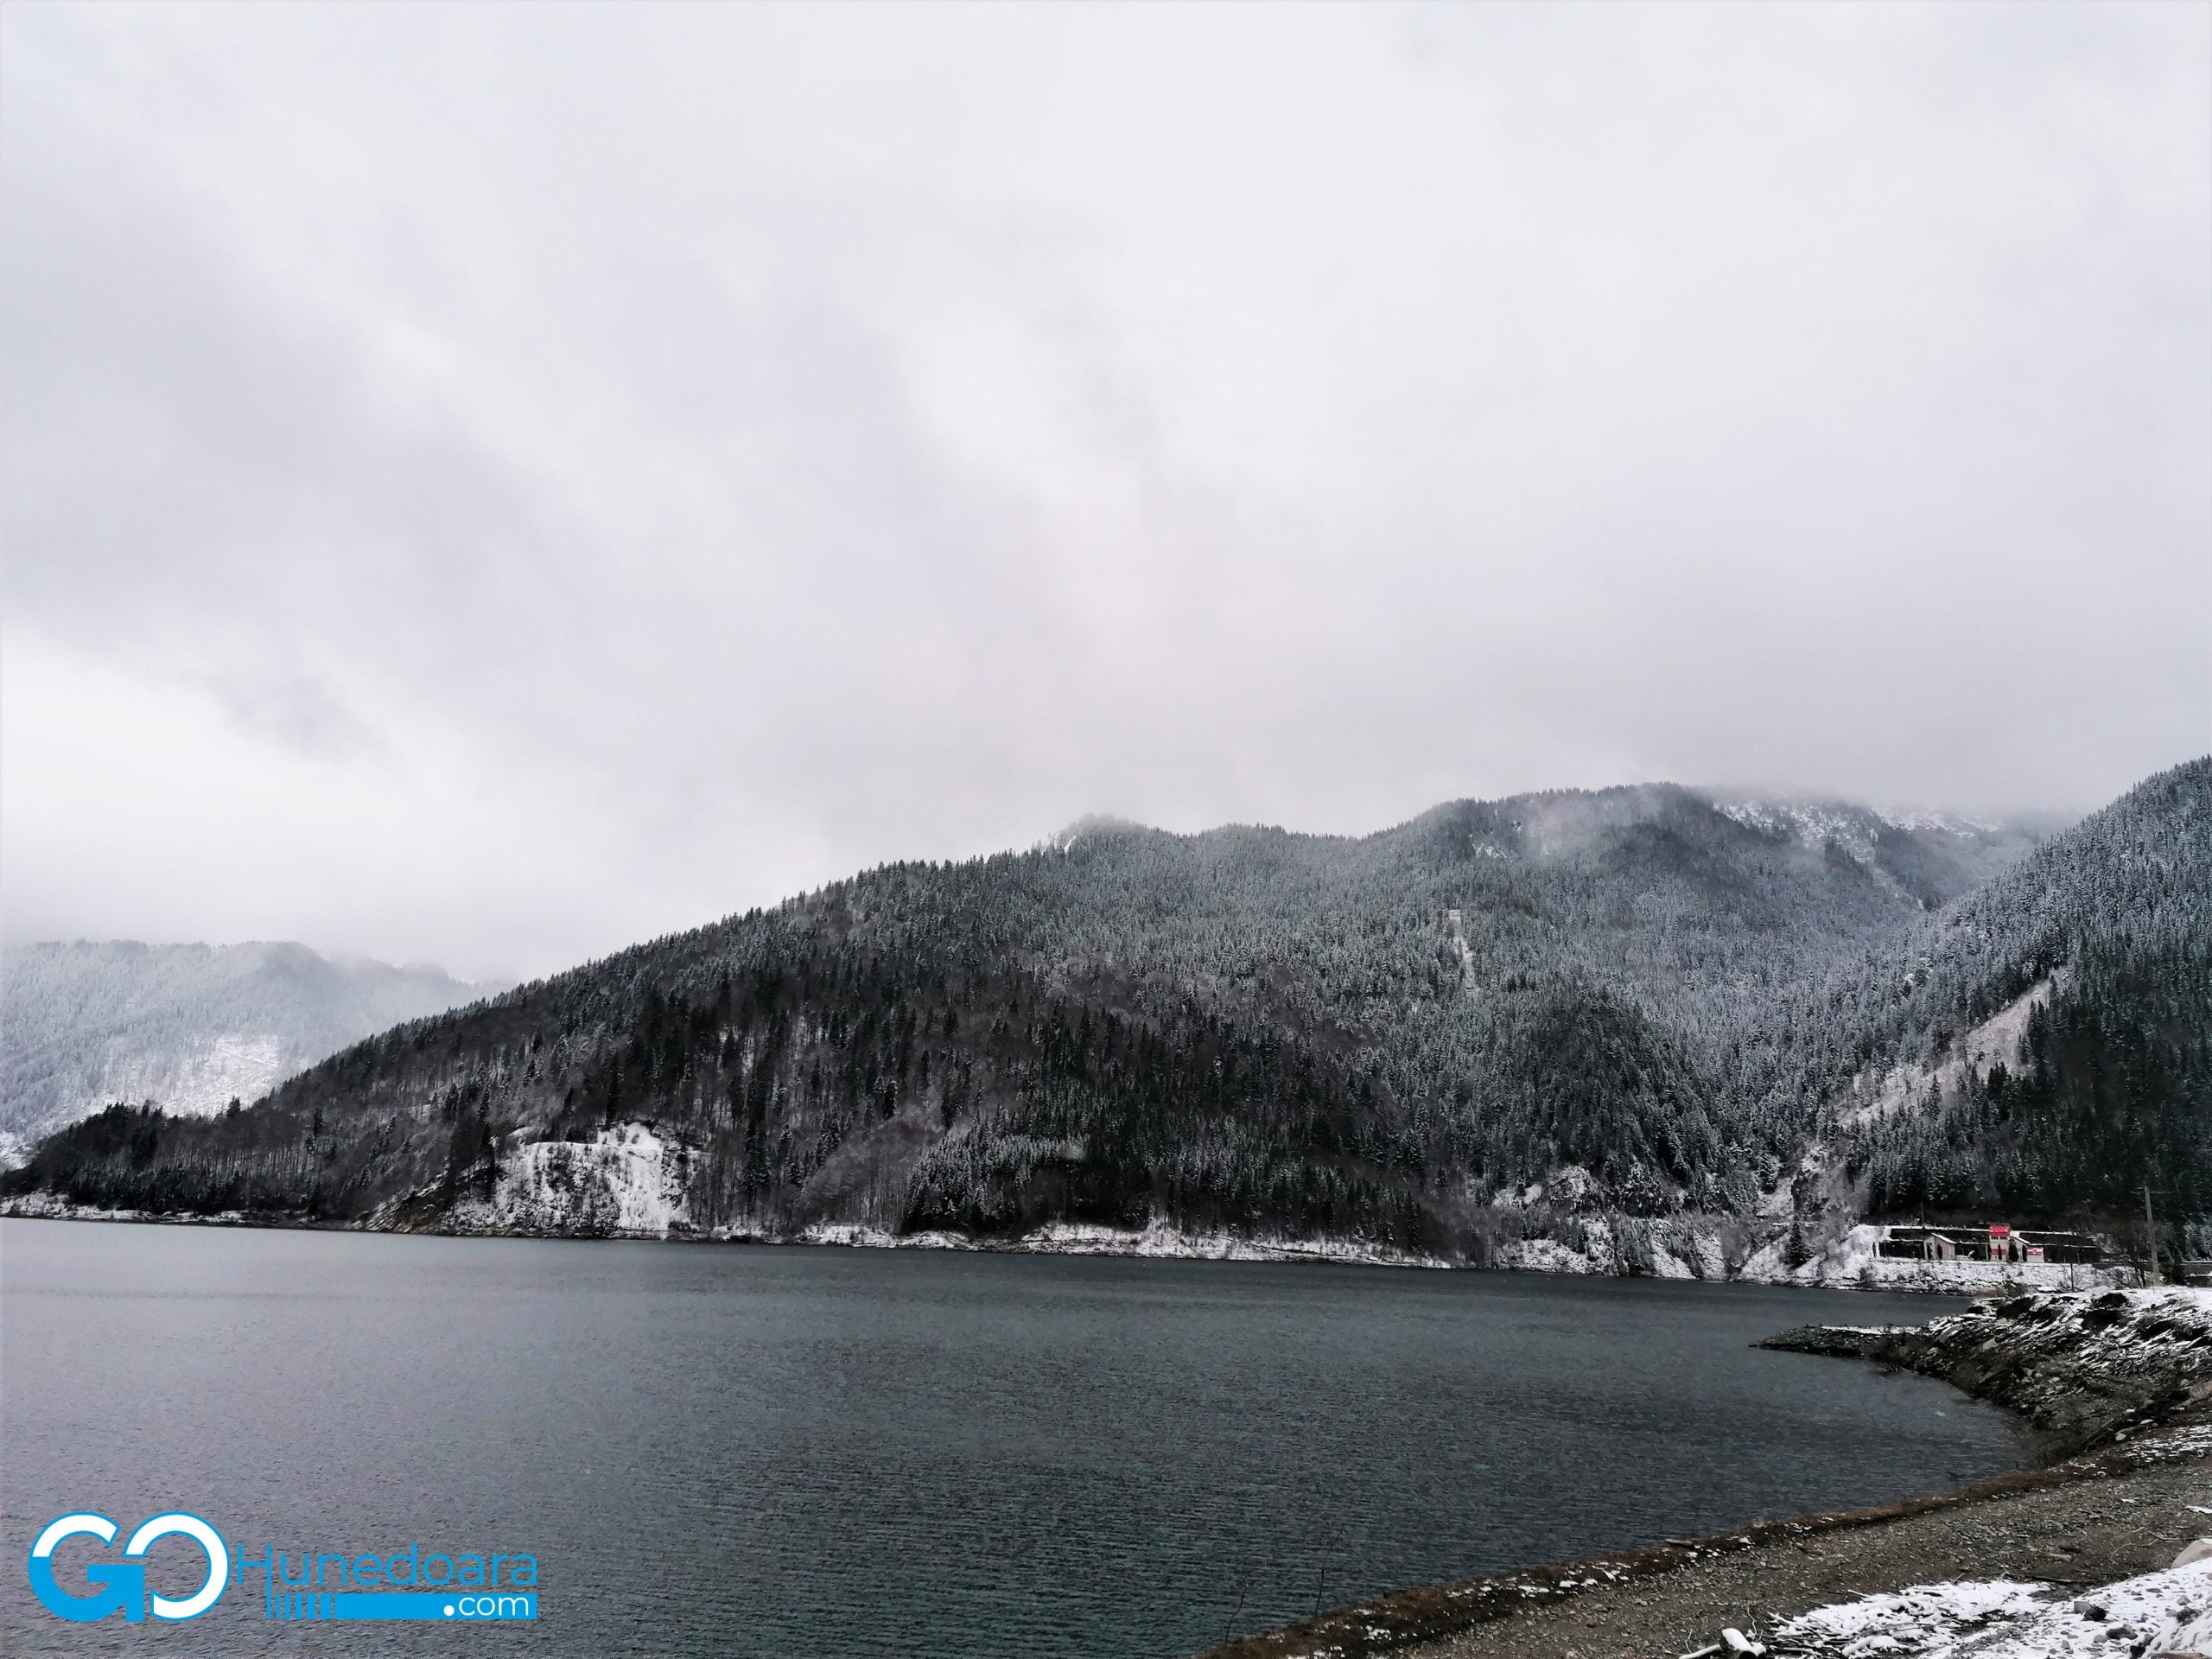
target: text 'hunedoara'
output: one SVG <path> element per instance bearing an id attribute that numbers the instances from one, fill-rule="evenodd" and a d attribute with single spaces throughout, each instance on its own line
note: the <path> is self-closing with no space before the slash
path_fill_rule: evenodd
<path id="1" fill-rule="evenodd" d="M 532 1587 L 537 1583 L 537 1564 L 531 1554 L 422 1553 L 418 1544 L 411 1541 L 405 1549 L 383 1557 L 372 1553 L 351 1556 L 337 1552 L 280 1551 L 264 1543 L 260 1557 L 240 1560 L 242 1569 L 264 1573 L 266 1593 L 282 1590 L 379 1588 L 392 1586 L 433 1589 L 447 1586 Z"/>

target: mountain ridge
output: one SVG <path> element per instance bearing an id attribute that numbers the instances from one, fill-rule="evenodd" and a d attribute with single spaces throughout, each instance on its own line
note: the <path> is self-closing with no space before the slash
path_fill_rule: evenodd
<path id="1" fill-rule="evenodd" d="M 828 1226 L 1006 1237 L 1040 1227 L 1146 1228 L 1344 1241 L 1453 1259 L 1484 1260 L 1500 1237 L 1564 1236 L 1605 1216 L 1656 1228 L 1697 1217 L 1745 1230 L 1750 1248 L 1834 1235 L 1910 1154 L 1839 1130 L 1856 1083 L 1996 993 L 1976 980 L 2019 966 L 1975 958 L 1898 992 L 1918 956 L 1950 950 L 1939 924 L 2063 842 L 2074 880 L 2109 854 L 2111 808 L 2039 847 L 2029 832 L 1892 819 L 1834 802 L 1795 814 L 1662 784 L 1446 804 L 1392 829 L 1351 839 L 1235 825 L 1189 836 L 1097 821 L 1024 854 L 884 866 L 782 903 L 632 947 L 464 1011 L 398 1027 L 312 1066 L 232 1123 L 120 1118 L 50 1141 L 10 1188 L 137 1208 L 270 1211 L 378 1225 L 444 1226 L 529 1179 L 550 1193 L 607 1179 L 607 1145 L 652 1146 L 692 1227 L 777 1235 Z M 2209 762 L 2197 760 L 2138 787 L 2163 801 L 2198 892 Z M 596 1201 L 543 1212 L 524 1230 L 591 1230 Z M 2199 1115 L 2194 1058 L 2179 1073 L 2185 1123 Z"/>

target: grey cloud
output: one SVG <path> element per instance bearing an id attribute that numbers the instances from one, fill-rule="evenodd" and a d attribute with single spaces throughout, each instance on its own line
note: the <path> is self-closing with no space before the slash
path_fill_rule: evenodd
<path id="1" fill-rule="evenodd" d="M 889 858 L 1021 845 L 1093 810 L 1192 828 L 1233 818 L 1367 830 L 1452 796 L 1648 778 L 1747 780 L 1971 810 L 2085 806 L 2211 741 L 2212 113 L 2200 73 L 2212 26 L 2196 9 L 1479 7 L 1388 9 L 10 9 L 0 20 L 0 367 L 5 367 L 8 930 L 273 937 L 483 972 L 542 969 Z M 137 841 L 113 827 L 135 788 L 167 802 L 171 828 Z"/>
<path id="2" fill-rule="evenodd" d="M 296 753 L 340 761 L 377 756 L 386 749 L 385 740 L 330 684 L 300 671 L 270 672 L 263 664 L 246 664 L 227 673 L 207 674 L 203 686 L 227 715 L 246 733 Z"/>

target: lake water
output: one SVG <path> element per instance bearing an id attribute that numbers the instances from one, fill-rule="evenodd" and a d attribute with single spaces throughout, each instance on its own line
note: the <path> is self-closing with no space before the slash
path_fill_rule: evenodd
<path id="1" fill-rule="evenodd" d="M 855 1250 L 435 1238 L 12 1221 L 0 1224 L 1 1645 L 10 1653 L 709 1655 L 795 1659 L 855 1656 L 1139 1656 L 1185 1653 L 1380 1591 L 1706 1533 L 1760 1516 L 1864 1505 L 1948 1488 L 2021 1464 L 2025 1451 L 2006 1419 L 1931 1382 L 1842 1362 L 1752 1351 L 1752 1339 L 1800 1322 L 1926 1319 L 1955 1306 L 1932 1299 L 1476 1273 Z M 104 1512 L 126 1529 L 171 1509 L 207 1516 L 242 1556 L 293 1550 L 531 1553 L 539 1567 L 536 1624 L 268 1623 L 256 1573 L 196 1621 L 64 1624 L 32 1600 L 21 1561 L 46 1521 L 77 1508 Z M 155 1589 L 182 1596 L 200 1580 L 194 1546 L 175 1538 L 156 1547 Z M 64 1545 L 62 1580 L 81 1590 L 92 1540 Z"/>

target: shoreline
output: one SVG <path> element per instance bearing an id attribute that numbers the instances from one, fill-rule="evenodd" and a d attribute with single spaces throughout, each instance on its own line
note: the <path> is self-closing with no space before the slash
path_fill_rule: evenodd
<path id="1" fill-rule="evenodd" d="M 1958 1571 L 1961 1578 L 2025 1580 L 2074 1592 L 2090 1591 L 2158 1567 L 2212 1519 L 2197 1516 L 2168 1527 L 2137 1560 L 2089 1531 L 2094 1520 L 2137 1521 L 2133 1511 L 2177 1491 L 2202 1496 L 2212 1460 L 2212 1428 L 1994 1478 L 1956 1491 L 1869 1509 L 1762 1522 L 1712 1535 L 1394 1593 L 1205 1650 L 1197 1659 L 1517 1659 L 1530 1654 L 1575 1653 L 1581 1659 L 1668 1659 L 1709 1649 L 1729 1627 L 1758 1636 L 1761 1627 L 1849 1599 L 1899 1592 Z M 2113 1565 L 2083 1575 L 2084 1554 L 2055 1555 L 2023 1567 L 2052 1536 L 2083 1541 L 2063 1548 L 2113 1558 Z M 2010 1534 L 2016 1547 L 1991 1554 L 1991 1534 Z"/>
<path id="2" fill-rule="evenodd" d="M 1208 1649 L 1199 1659 L 1516 1659 L 1535 1652 L 1642 1659 L 1727 1651 L 1723 1630 L 1751 1633 L 1844 1603 L 1851 1618 L 1904 1617 L 1849 1599 L 1897 1595 L 1954 1573 L 1957 1581 L 2005 1581 L 2024 1606 L 2034 1584 L 2093 1591 L 2167 1567 L 2177 1548 L 2212 1528 L 2212 1291 L 2171 1287 L 2093 1294 L 2023 1295 L 1916 1327 L 1804 1326 L 1758 1344 L 1910 1369 L 2015 1411 L 2044 1438 L 2044 1462 L 1955 1491 L 1865 1510 L 1762 1522 L 1708 1536 L 1387 1594 Z M 1908 1643 L 1885 1651 L 1904 1656 L 1950 1650 Z M 1840 1646 L 1793 1648 L 1802 1653 L 1843 1652 Z"/>
<path id="3" fill-rule="evenodd" d="M 1381 1246 L 1213 1233 L 1194 1234 L 1167 1228 L 1116 1229 L 1084 1224 L 1051 1224 L 1026 1234 L 989 1238 L 939 1231 L 899 1234 L 851 1223 L 816 1224 L 791 1234 L 750 1230 L 536 1229 L 491 1222 L 456 1226 L 379 1225 L 371 1221 L 320 1220 L 277 1213 L 223 1212 L 207 1215 L 96 1210 L 25 1196 L 0 1202 L 0 1219 L 324 1231 L 461 1238 L 512 1238 L 569 1242 L 825 1248 L 1337 1265 L 1442 1272 L 1521 1273 L 1564 1277 L 1652 1278 L 1688 1282 L 1982 1298 L 2094 1291 L 2118 1287 L 2133 1275 L 2126 1269 L 1966 1262 L 1946 1263 L 1939 1273 L 1925 1263 L 1872 1262 L 1854 1239 L 1800 1269 L 1709 1274 L 1675 1262 L 1670 1270 L 1575 1255 L 1543 1238 L 1514 1258 L 1488 1264 L 1451 1261 Z"/>

